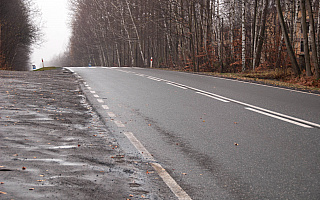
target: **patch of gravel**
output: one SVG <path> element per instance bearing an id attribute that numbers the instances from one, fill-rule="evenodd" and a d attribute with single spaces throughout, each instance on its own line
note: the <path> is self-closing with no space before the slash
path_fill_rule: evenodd
<path id="1" fill-rule="evenodd" d="M 45 198 L 52 199 L 159 199 L 156 188 L 150 188 L 146 179 L 159 179 L 154 175 L 146 175 L 145 171 L 152 171 L 151 166 L 137 158 L 126 155 L 119 146 L 109 130 L 101 121 L 87 101 L 79 86 L 78 80 L 69 71 L 62 69 L 39 72 L 22 72 L 0 71 L 0 149 L 1 153 L 0 168 L 0 199 L 41 199 Z"/>

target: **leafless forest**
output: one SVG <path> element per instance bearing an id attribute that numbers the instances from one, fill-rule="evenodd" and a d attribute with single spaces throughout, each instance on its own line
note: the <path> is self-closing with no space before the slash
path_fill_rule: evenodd
<path id="1" fill-rule="evenodd" d="M 31 10 L 33 4 L 31 0 L 0 0 L 0 69 L 5 70 L 28 70 L 30 67 L 29 60 L 31 52 L 31 46 L 37 42 L 39 38 L 40 34 L 39 28 L 34 21 L 35 17 L 39 17 L 39 11 Z"/>
<path id="2" fill-rule="evenodd" d="M 297 76 L 302 73 L 319 78 L 319 39 L 320 19 L 319 0 L 230 0 L 106 0 L 72 0 L 71 6 L 72 12 L 72 34 L 68 51 L 63 56 L 59 55 L 59 60 L 63 65 L 80 66 L 86 66 L 90 63 L 99 66 L 150 66 L 150 61 L 153 57 L 153 67 L 169 67 L 175 69 L 192 71 L 234 72 L 257 70 L 285 70 Z"/>

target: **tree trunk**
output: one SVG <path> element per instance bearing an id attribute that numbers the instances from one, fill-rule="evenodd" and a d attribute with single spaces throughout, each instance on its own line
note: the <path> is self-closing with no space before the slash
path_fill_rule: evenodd
<path id="1" fill-rule="evenodd" d="M 230 25 L 230 42 L 231 56 L 231 60 L 233 60 L 234 54 L 234 32 L 233 28 L 234 30 L 234 26 L 235 10 L 235 0 L 232 0 L 230 1 L 231 5 L 231 12 L 230 16 L 231 14 Z"/>
<path id="2" fill-rule="evenodd" d="M 316 44 L 315 33 L 314 20 L 312 8 L 312 4 L 311 4 L 310 0 L 306 0 L 306 8 L 308 11 L 309 18 L 310 30 L 311 45 L 312 51 L 312 57 L 315 70 L 316 77 L 320 78 L 319 77 L 319 67 L 317 51 Z"/>
<path id="3" fill-rule="evenodd" d="M 258 0 L 254 0 L 254 11 L 253 15 L 252 32 L 251 41 L 252 49 L 251 49 L 253 60 L 252 67 L 253 65 L 253 71 L 255 71 L 255 67 L 256 51 L 256 45 L 255 40 L 257 29 L 256 23 L 257 19 L 257 8 Z"/>
<path id="4" fill-rule="evenodd" d="M 320 31 L 320 4 L 319 2 L 318 11 L 318 19 L 317 32 L 318 36 L 317 39 L 317 43 L 316 43 L 318 47 L 317 49 L 318 59 L 318 63 L 320 64 L 320 36 L 319 38 Z M 320 79 L 320 66 L 319 66 L 317 70 L 316 68 L 316 78 L 319 79 Z"/>
<path id="5" fill-rule="evenodd" d="M 288 34 L 288 33 L 282 12 L 282 10 L 280 4 L 280 0 L 276 0 L 276 6 L 282 31 L 282 33 L 284 36 L 285 41 L 289 57 L 290 57 L 293 68 L 295 75 L 300 76 L 301 72 L 299 66 L 297 62 L 296 57 L 292 48 Z"/>
<path id="6" fill-rule="evenodd" d="M 245 14 L 246 14 L 245 10 L 245 6 L 246 6 L 245 0 L 242 0 L 242 71 L 243 73 L 246 69 L 246 29 L 245 25 L 246 19 Z"/>
<path id="7" fill-rule="evenodd" d="M 141 43 L 137 27 L 134 21 L 131 10 L 128 0 L 126 0 L 126 3 L 128 8 L 129 14 L 133 24 L 133 26 L 135 30 L 138 42 L 140 53 L 143 64 L 146 65 L 144 62 L 145 62 L 145 60 L 143 52 Z"/>
<path id="8" fill-rule="evenodd" d="M 308 35 L 307 29 L 306 16 L 306 9 L 305 0 L 301 0 L 300 3 L 301 11 L 302 15 L 301 20 L 303 34 L 304 40 L 304 55 L 306 67 L 306 74 L 307 76 L 311 76 L 312 75 L 311 71 L 310 58 L 309 50 Z"/>
<path id="9" fill-rule="evenodd" d="M 262 47 L 264 42 L 266 22 L 268 9 L 269 1 L 270 0 L 265 0 L 264 3 L 264 7 L 262 17 L 262 26 L 260 30 L 258 43 L 257 46 L 256 52 L 256 56 L 254 60 L 253 71 L 255 68 L 255 66 L 259 67 L 260 62 Z"/>

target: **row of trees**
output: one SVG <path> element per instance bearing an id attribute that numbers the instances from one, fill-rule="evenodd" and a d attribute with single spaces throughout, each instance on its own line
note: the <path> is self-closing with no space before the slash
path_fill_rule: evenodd
<path id="1" fill-rule="evenodd" d="M 70 42 L 69 51 L 65 54 L 71 59 L 65 64 L 83 66 L 91 62 L 93 65 L 110 66 L 149 66 L 151 57 L 156 67 L 168 67 L 194 71 L 234 72 L 261 69 L 272 69 L 288 67 L 298 76 L 305 68 L 308 76 L 314 74 L 319 78 L 319 50 L 320 17 L 319 0 L 267 0 L 132 0 L 71 0 L 71 7 L 73 15 L 72 24 L 72 35 Z M 300 52 L 302 43 L 304 47 L 304 52 Z M 312 53 L 312 59 L 310 59 L 309 49 Z"/>
<path id="2" fill-rule="evenodd" d="M 33 4 L 31 0 L 1 0 L 0 5 L 0 70 L 29 70 L 30 68 L 29 59 L 31 51 L 31 45 L 35 43 L 40 34 L 38 26 L 35 25 L 34 18 L 39 14 L 35 10 L 31 10 Z"/>

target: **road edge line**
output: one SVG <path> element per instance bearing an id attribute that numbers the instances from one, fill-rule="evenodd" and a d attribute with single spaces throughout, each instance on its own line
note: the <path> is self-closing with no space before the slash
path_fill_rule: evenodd
<path id="1" fill-rule="evenodd" d="M 156 162 L 154 158 L 148 151 L 135 136 L 134 136 L 132 132 L 125 132 L 124 134 L 134 146 L 143 156 L 145 158 L 152 162 L 151 165 L 158 174 L 162 179 L 164 182 L 176 196 L 179 200 L 192 200 L 191 198 L 179 185 L 170 175 L 160 164 Z"/>

